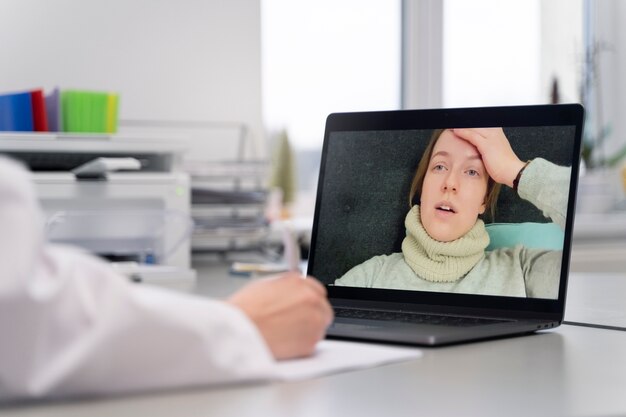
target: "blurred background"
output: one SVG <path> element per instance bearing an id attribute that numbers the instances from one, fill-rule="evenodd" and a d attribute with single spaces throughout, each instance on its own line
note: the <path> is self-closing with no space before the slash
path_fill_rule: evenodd
<path id="1" fill-rule="evenodd" d="M 48 93 L 56 88 L 115 92 L 119 97 L 116 130 L 109 135 L 113 143 L 143 141 L 146 152 L 165 143 L 161 153 L 183 154 L 166 171 L 183 171 L 191 177 L 191 215 L 196 225 L 188 249 L 193 252 L 192 264 L 207 254 L 216 254 L 220 259 L 239 260 L 233 253 L 259 252 L 263 259 L 284 260 L 288 239 L 293 239 L 305 259 L 313 213 L 325 119 L 330 112 L 553 103 L 584 103 L 587 113 L 581 184 L 572 263 L 572 271 L 624 270 L 626 266 L 626 205 L 624 197 L 626 118 L 620 116 L 626 91 L 622 75 L 626 69 L 626 44 L 620 23 L 626 19 L 626 3 L 615 0 L 341 0 L 228 0 L 107 0 L 1 0 L 0 5 L 0 94 L 39 88 Z M 3 131 L 0 152 L 17 155 L 24 150 L 15 140 L 24 137 Z M 79 152 L 65 134 L 50 132 L 58 154 Z M 23 134 L 29 140 L 39 140 L 37 134 Z"/>

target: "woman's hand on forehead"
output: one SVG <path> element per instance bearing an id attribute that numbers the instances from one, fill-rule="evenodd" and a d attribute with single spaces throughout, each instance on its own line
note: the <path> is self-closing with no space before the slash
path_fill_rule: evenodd
<path id="1" fill-rule="evenodd" d="M 513 150 L 502 128 L 461 128 L 459 129 L 452 129 L 453 133 L 460 138 L 465 140 L 475 146 L 480 154 L 488 174 L 496 182 L 513 187 L 513 181 L 524 164 L 517 156 Z"/>

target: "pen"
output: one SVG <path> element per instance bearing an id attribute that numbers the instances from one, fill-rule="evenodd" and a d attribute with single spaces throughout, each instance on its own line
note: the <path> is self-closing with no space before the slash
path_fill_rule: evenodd
<path id="1" fill-rule="evenodd" d="M 283 233 L 284 257 L 285 264 L 287 265 L 289 271 L 297 272 L 301 273 L 300 266 L 300 258 L 299 249 L 290 221 L 284 222 Z"/>

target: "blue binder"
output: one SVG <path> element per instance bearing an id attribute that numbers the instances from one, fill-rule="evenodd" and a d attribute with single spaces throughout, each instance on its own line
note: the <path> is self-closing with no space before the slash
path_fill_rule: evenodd
<path id="1" fill-rule="evenodd" d="M 31 94 L 28 91 L 23 93 L 17 93 L 0 95 L 0 131 L 33 131 L 33 120 Z"/>

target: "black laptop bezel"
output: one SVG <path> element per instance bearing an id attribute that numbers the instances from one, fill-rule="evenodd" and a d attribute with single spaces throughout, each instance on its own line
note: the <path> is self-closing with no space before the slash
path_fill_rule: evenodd
<path id="1" fill-rule="evenodd" d="M 329 300 L 344 300 L 348 302 L 372 302 L 384 305 L 423 306 L 454 306 L 455 308 L 499 312 L 505 311 L 514 315 L 526 313 L 560 322 L 563 318 L 567 287 L 581 148 L 584 110 L 580 104 L 559 104 L 555 105 L 542 105 L 406 110 L 342 113 L 331 113 L 327 119 L 322 154 L 309 258 L 307 274 L 315 276 L 315 251 L 321 203 L 323 197 L 324 175 L 330 132 L 435 129 L 441 128 L 502 126 L 508 127 L 575 126 L 575 135 L 572 159 L 572 167 L 563 251 L 563 255 L 558 300 L 543 299 L 400 290 L 348 287 L 326 285 Z"/>

